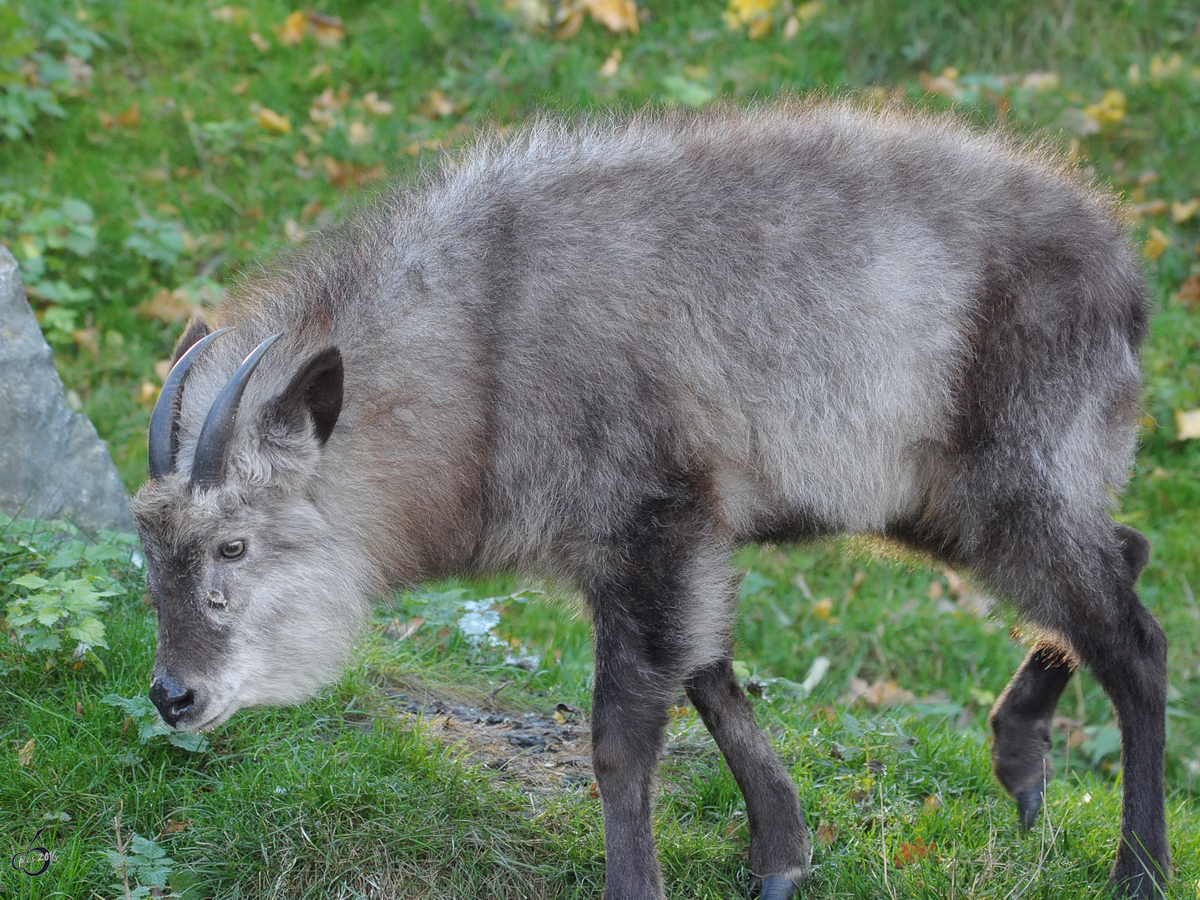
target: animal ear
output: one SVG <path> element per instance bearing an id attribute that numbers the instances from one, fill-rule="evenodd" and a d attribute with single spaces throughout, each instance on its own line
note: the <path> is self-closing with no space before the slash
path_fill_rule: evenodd
<path id="1" fill-rule="evenodd" d="M 212 325 L 202 317 L 197 316 L 190 321 L 187 328 L 176 343 L 172 356 L 172 366 L 176 363 L 188 349 L 201 339 L 209 335 L 214 329 Z"/>
<path id="2" fill-rule="evenodd" d="M 337 347 L 329 347 L 313 355 L 302 365 L 283 392 L 267 407 L 266 414 L 271 423 L 290 433 L 306 432 L 310 429 L 322 446 L 328 440 L 338 419 L 342 405 L 344 372 L 342 355 Z"/>

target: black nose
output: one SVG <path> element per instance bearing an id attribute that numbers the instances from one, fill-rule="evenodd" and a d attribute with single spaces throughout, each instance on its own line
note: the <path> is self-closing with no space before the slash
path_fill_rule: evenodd
<path id="1" fill-rule="evenodd" d="M 150 698 L 159 711 L 163 719 L 169 726 L 174 727 L 182 716 L 190 709 L 194 701 L 194 695 L 192 691 L 181 686 L 169 675 L 164 675 L 153 682 L 150 691 Z"/>

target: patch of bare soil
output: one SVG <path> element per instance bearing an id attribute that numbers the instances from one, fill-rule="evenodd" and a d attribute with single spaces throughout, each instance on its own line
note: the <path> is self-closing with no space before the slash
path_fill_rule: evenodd
<path id="1" fill-rule="evenodd" d="M 524 794 L 548 797 L 567 788 L 592 790 L 591 735 L 586 715 L 582 710 L 564 703 L 557 703 L 549 715 L 508 711 L 498 708 L 492 696 L 485 696 L 479 706 L 458 699 L 423 690 L 388 694 L 387 699 L 404 723 L 463 753 L 469 761 L 495 771 L 498 778 L 514 783 Z"/>

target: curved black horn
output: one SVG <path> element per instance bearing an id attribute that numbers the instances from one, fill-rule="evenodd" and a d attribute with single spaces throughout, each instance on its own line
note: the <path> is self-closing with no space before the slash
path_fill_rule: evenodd
<path id="1" fill-rule="evenodd" d="M 190 482 L 193 487 L 208 488 L 220 485 L 224 479 L 228 451 L 241 398 L 251 375 L 267 350 L 283 333 L 276 333 L 259 344 L 245 359 L 215 399 L 207 415 L 198 439 L 191 471 Z"/>
<path id="2" fill-rule="evenodd" d="M 176 401 L 191 365 L 212 341 L 233 328 L 227 327 L 210 333 L 196 342 L 178 359 L 165 380 L 151 417 L 148 432 L 148 459 L 150 476 L 155 479 L 165 476 L 174 470 L 175 463 L 177 419 L 176 412 Z"/>

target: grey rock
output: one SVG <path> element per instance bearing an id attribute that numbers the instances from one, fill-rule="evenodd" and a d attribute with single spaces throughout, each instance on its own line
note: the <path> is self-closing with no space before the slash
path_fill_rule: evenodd
<path id="1" fill-rule="evenodd" d="M 65 519 L 90 532 L 99 529 L 133 531 L 127 494 L 107 448 L 87 416 L 70 410 L 54 360 L 25 295 L 17 263 L 8 249 L 0 245 L 0 508 L 6 515 L 26 519 Z"/>

